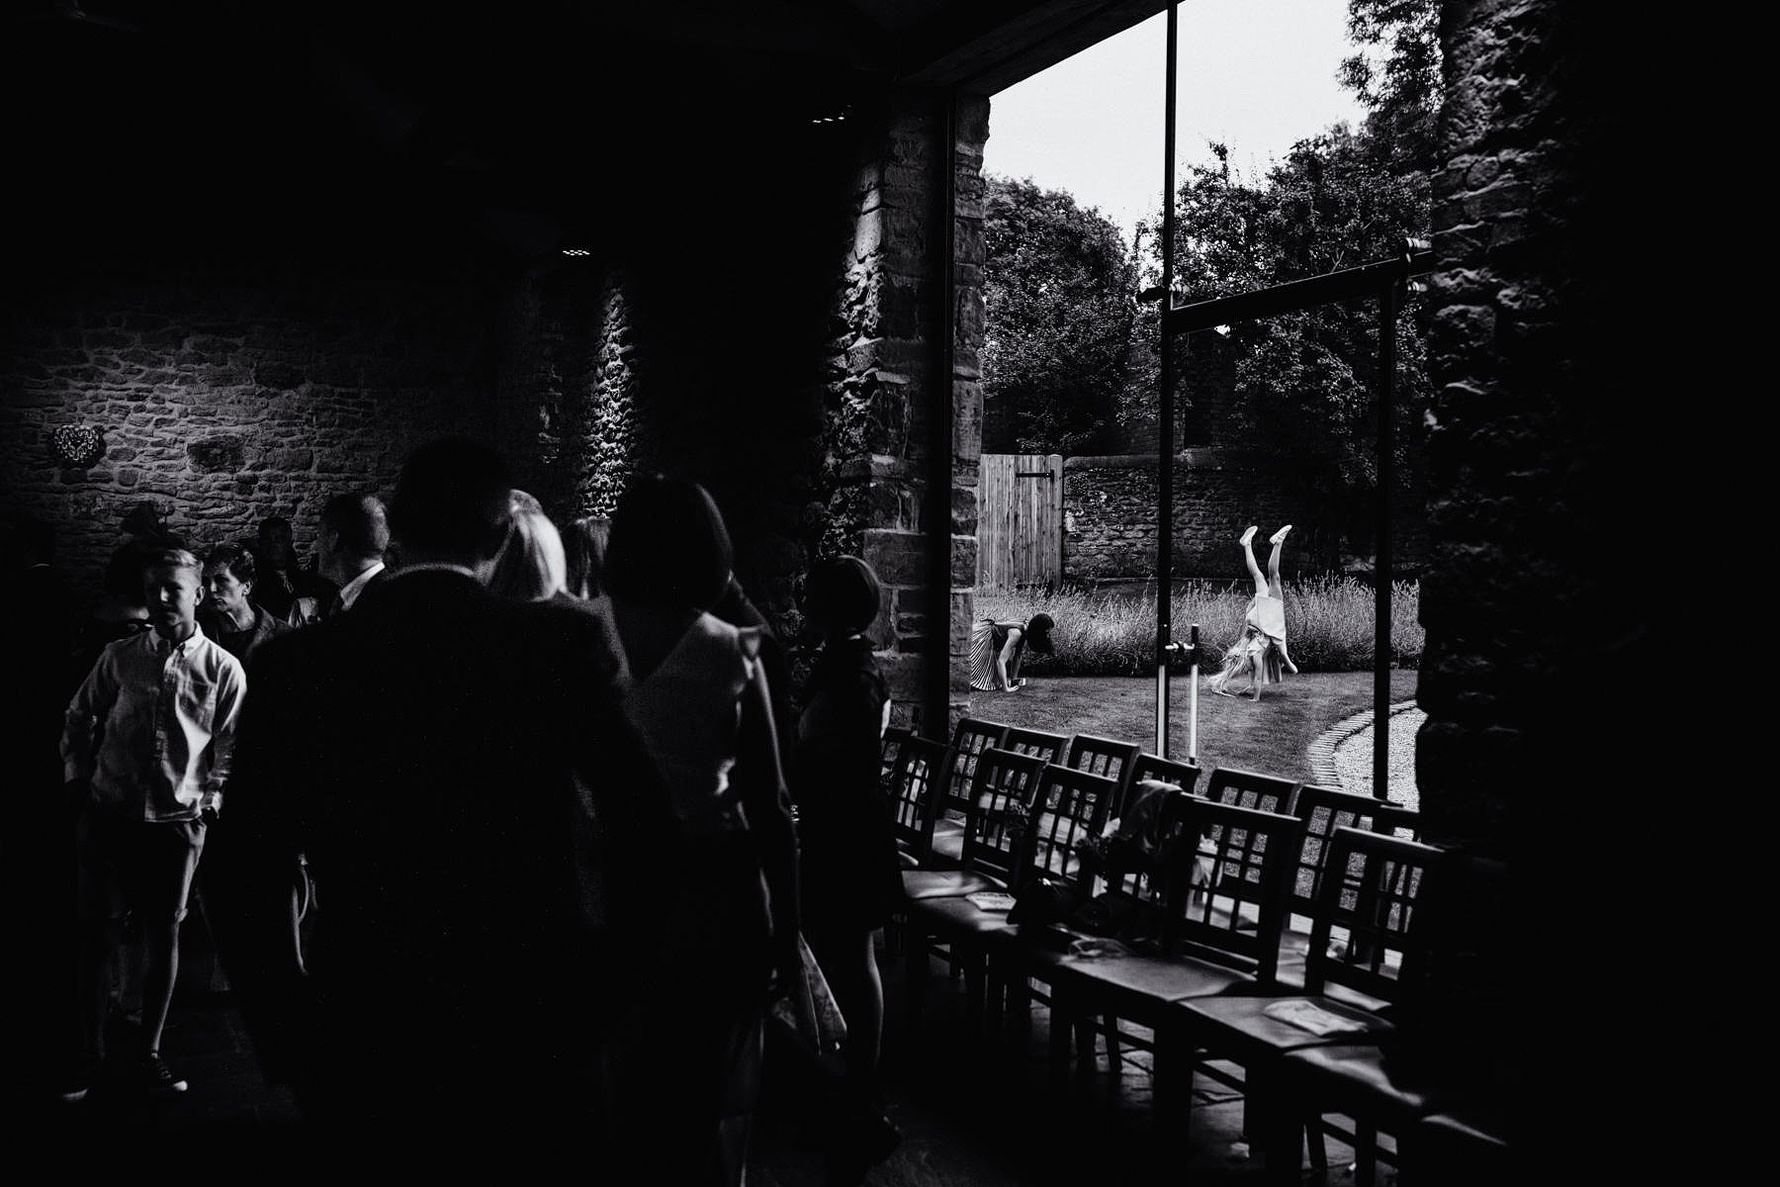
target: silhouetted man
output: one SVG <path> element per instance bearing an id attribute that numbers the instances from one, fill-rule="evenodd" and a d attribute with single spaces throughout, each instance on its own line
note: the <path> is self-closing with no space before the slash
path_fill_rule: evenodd
<path id="1" fill-rule="evenodd" d="M 241 722 L 228 842 L 211 855 L 219 950 L 269 1079 L 289 1083 L 319 1137 L 414 1158 L 499 1154 L 508 1162 L 554 1148 L 597 1157 L 604 1114 L 604 1035 L 625 1023 L 624 968 L 647 957 L 649 930 L 637 905 L 673 882 L 677 833 L 657 771 L 619 707 L 626 667 L 606 620 L 561 603 L 498 600 L 480 584 L 504 535 L 510 477 L 498 454 L 475 442 L 448 438 L 417 449 L 404 468 L 388 516 L 405 564 L 350 613 L 270 641 L 255 656 L 254 688 Z M 305 853 L 322 902 L 302 970 L 289 938 L 289 870 Z"/>
<path id="2" fill-rule="evenodd" d="M 322 616 L 329 617 L 350 610 L 368 588 L 384 579 L 387 572 L 384 557 L 389 545 L 390 535 L 385 506 L 377 496 L 363 493 L 336 495 L 325 504 L 320 519 L 318 570 L 321 576 L 338 587 L 338 592 Z"/>

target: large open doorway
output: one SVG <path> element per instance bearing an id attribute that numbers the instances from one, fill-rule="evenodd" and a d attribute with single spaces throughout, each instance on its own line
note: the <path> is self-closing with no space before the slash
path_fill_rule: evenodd
<path id="1" fill-rule="evenodd" d="M 1318 179 L 1361 200 L 1378 177 L 1326 177 L 1377 146 L 1364 128 L 1306 129 L 1282 165 L 1243 168 L 1243 145 L 1223 143 L 1176 176 L 1183 47 L 1201 33 L 1171 5 L 1149 31 L 1147 82 L 1163 94 L 1154 138 L 1127 146 L 1156 163 L 1155 138 L 1163 142 L 1160 192 L 1173 196 L 1131 227 L 1121 259 L 1108 249 L 1101 210 L 1032 178 L 997 178 L 995 111 L 985 152 L 988 336 L 985 352 L 984 470 L 1019 472 L 1020 459 L 1055 454 L 1057 523 L 1033 513 L 1026 520 L 1055 537 L 1022 542 L 995 520 L 989 546 L 979 530 L 977 617 L 1017 622 L 1049 612 L 1065 654 L 1025 657 L 1027 684 L 1015 694 L 973 689 L 968 714 L 1070 733 L 1112 734 L 1169 757 L 1278 771 L 1282 775 L 1414 803 L 1420 504 L 1405 459 L 1415 441 L 1403 428 L 1426 384 L 1397 378 L 1421 366 L 1420 327 L 1412 324 L 1413 276 L 1431 265 L 1424 247 L 1404 245 L 1426 226 L 1401 219 L 1394 237 L 1359 221 L 1340 266 L 1307 252 L 1300 267 L 1213 268 L 1208 259 L 1231 245 L 1231 234 L 1204 226 L 1208 216 L 1281 218 L 1280 187 Z M 1291 656 L 1311 660 L 1251 701 L 1210 696 L 1208 680 L 1242 636 L 1251 587 L 1236 541 L 1249 522 L 1260 526 L 1255 549 L 1265 570 L 1271 535 L 1290 522 L 1282 563 Z M 1312 350 L 1342 414 L 1281 434 L 1290 404 L 1254 408 L 1258 376 L 1294 348 Z M 1078 388 L 1103 400 L 1099 413 L 1038 382 L 1000 384 L 1043 370 L 1039 359 L 1011 359 L 1062 291 L 1086 305 L 1057 350 L 1088 372 Z M 1097 351 L 1091 341 L 1106 326 L 1152 342 L 1145 374 L 1116 374 L 1134 351 Z M 997 232 L 1051 244 L 1049 270 L 996 268 L 1010 256 Z M 1339 466 L 1314 474 L 1301 461 L 1330 422 L 1346 434 Z M 1308 366 L 1280 380 L 1306 396 L 1318 383 Z M 1051 575 L 1035 578 L 1019 557 L 1057 556 Z M 1111 313 L 1122 294 L 1130 305 L 1125 323 Z M 1130 390 L 1145 381 L 1151 394 L 1147 408 Z M 1073 257 L 1055 245 L 1073 228 Z"/>

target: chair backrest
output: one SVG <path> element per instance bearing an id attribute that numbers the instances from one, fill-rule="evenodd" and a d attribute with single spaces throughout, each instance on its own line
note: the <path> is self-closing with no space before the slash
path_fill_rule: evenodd
<path id="1" fill-rule="evenodd" d="M 1037 756 L 1047 763 L 1060 762 L 1068 742 L 1068 737 L 1060 734 L 1024 727 L 1009 727 L 999 745 L 1004 748 L 1019 753 Z"/>
<path id="2" fill-rule="evenodd" d="M 1341 986 L 1384 1002 L 1400 1002 L 1433 938 L 1432 929 L 1414 926 L 1419 903 L 1445 854 L 1440 848 L 1370 830 L 1340 826 L 1329 835 L 1329 852 L 1315 910 L 1306 958 L 1304 988 L 1308 994 L 1325 994 L 1331 986 Z"/>
<path id="3" fill-rule="evenodd" d="M 1294 793 L 1299 785 L 1296 781 L 1277 776 L 1237 768 L 1220 766 L 1212 769 L 1206 781 L 1202 796 L 1211 801 L 1275 813 L 1292 814 Z"/>
<path id="4" fill-rule="evenodd" d="M 1039 758 L 991 747 L 977 756 L 960 855 L 964 868 L 1003 880 L 1017 892 L 1027 837 L 1027 820 L 1037 795 L 1046 764 Z"/>
<path id="5" fill-rule="evenodd" d="M 902 744 L 913 736 L 913 731 L 907 727 L 889 726 L 885 730 L 881 740 L 880 751 L 880 780 L 883 786 L 894 794 L 891 784 L 899 777 L 899 763 Z"/>
<path id="6" fill-rule="evenodd" d="M 1149 752 L 1140 752 L 1133 764 L 1132 784 L 1147 778 L 1179 786 L 1186 794 L 1196 794 L 1198 782 L 1204 770 L 1196 763 L 1184 760 L 1170 760 Z"/>
<path id="7" fill-rule="evenodd" d="M 1192 793 L 1169 780 L 1138 780 L 1127 791 L 1117 832 L 1106 839 L 1101 874 L 1107 890 L 1125 894 L 1158 918 L 1164 910 L 1171 869 L 1170 860 L 1182 827 L 1182 807 Z"/>
<path id="8" fill-rule="evenodd" d="M 1288 894 L 1292 912 L 1309 915 L 1314 912 L 1321 880 L 1329 852 L 1329 838 L 1337 827 L 1351 827 L 1398 836 L 1410 840 L 1419 840 L 1419 812 L 1402 805 L 1361 794 L 1314 784 L 1306 784 L 1299 788 L 1294 802 L 1294 811 L 1305 823 L 1305 834 L 1292 884 Z"/>
<path id="9" fill-rule="evenodd" d="M 1262 984 L 1276 981 L 1281 936 L 1286 914 L 1286 892 L 1294 858 L 1300 847 L 1303 823 L 1298 817 L 1226 804 L 1195 796 L 1180 797 L 1179 840 L 1172 846 L 1164 941 L 1170 951 L 1210 959 L 1253 974 Z"/>
<path id="10" fill-rule="evenodd" d="M 1089 734 L 1077 733 L 1069 739 L 1062 759 L 1058 760 L 1065 767 L 1086 771 L 1113 779 L 1117 785 L 1112 812 L 1117 817 L 1132 780 L 1136 758 L 1141 752 L 1141 745 Z"/>
<path id="11" fill-rule="evenodd" d="M 1028 826 L 1029 840 L 1026 851 L 1030 866 L 1028 874 L 1091 891 L 1094 872 L 1098 867 L 1092 858 L 1084 864 L 1083 846 L 1100 838 L 1119 790 L 1119 783 L 1110 777 L 1049 762 L 1043 769 L 1031 819 Z"/>
<path id="12" fill-rule="evenodd" d="M 900 847 L 918 860 L 924 860 L 931 851 L 933 831 L 938 811 L 938 789 L 944 780 L 949 748 L 937 740 L 912 734 L 900 745 L 896 774 L 890 785 L 896 838 Z"/>
<path id="13" fill-rule="evenodd" d="M 959 720 L 954 729 L 947 759 L 946 774 L 940 789 L 939 812 L 963 819 L 967 814 L 972 795 L 971 791 L 977 759 L 984 750 L 1001 746 L 1009 727 L 1004 724 L 966 717 Z"/>

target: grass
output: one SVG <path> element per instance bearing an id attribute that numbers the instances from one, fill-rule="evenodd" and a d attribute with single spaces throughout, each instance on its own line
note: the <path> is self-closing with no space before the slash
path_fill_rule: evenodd
<path id="1" fill-rule="evenodd" d="M 1210 694 L 1202 685 L 1209 672 L 1202 669 L 1197 719 L 1197 759 L 1203 769 L 1228 765 L 1312 782 L 1309 747 L 1326 731 L 1349 716 L 1373 709 L 1373 675 L 1370 671 L 1287 674 L 1283 683 L 1265 687 L 1259 703 Z M 1145 750 L 1154 750 L 1156 685 L 1153 677 L 1035 677 L 1016 693 L 972 693 L 969 712 L 972 717 L 1066 734 L 1087 733 L 1141 744 Z M 1180 759 L 1189 755 L 1190 691 L 1185 671 L 1170 677 L 1169 757 Z M 1418 675 L 1414 670 L 1399 669 L 1391 671 L 1391 703 L 1414 700 Z"/>
<path id="2" fill-rule="evenodd" d="M 1110 595 L 1076 589 L 1057 592 L 977 590 L 976 616 L 1021 622 L 1042 610 L 1054 619 L 1055 656 L 1027 655 L 1024 673 L 1031 676 L 1142 676 L 1154 673 L 1155 595 Z M 1302 673 L 1372 672 L 1375 653 L 1375 596 L 1372 587 L 1349 577 L 1319 577 L 1283 583 L 1289 652 Z M 1239 582 L 1187 581 L 1175 586 L 1170 626 L 1176 640 L 1185 640 L 1190 624 L 1199 624 L 1203 668 L 1213 670 L 1221 663 L 1224 649 L 1239 638 L 1253 586 L 1246 579 Z M 1419 664 L 1424 638 L 1418 619 L 1418 583 L 1395 582 L 1391 602 L 1391 666 L 1412 669 Z"/>

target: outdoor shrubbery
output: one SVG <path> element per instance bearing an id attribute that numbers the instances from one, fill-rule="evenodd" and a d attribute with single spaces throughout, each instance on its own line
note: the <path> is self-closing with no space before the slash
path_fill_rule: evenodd
<path id="1" fill-rule="evenodd" d="M 1063 592 L 977 590 L 975 615 L 1020 622 L 1043 610 L 1054 618 L 1055 656 L 1028 654 L 1024 669 L 1031 674 L 1098 676 L 1141 675 L 1153 673 L 1156 618 L 1154 595 L 1118 595 L 1076 590 Z M 1284 583 L 1289 653 L 1302 671 L 1366 671 L 1374 666 L 1374 589 L 1352 578 L 1322 577 Z M 1220 665 L 1225 648 L 1240 637 L 1244 614 L 1254 588 L 1245 579 L 1237 582 L 1179 582 L 1174 588 L 1172 627 L 1174 639 L 1185 642 L 1190 624 L 1199 624 L 1204 669 Z M 1418 620 L 1418 583 L 1403 581 L 1392 584 L 1392 667 L 1413 668 L 1419 664 L 1424 634 Z"/>

